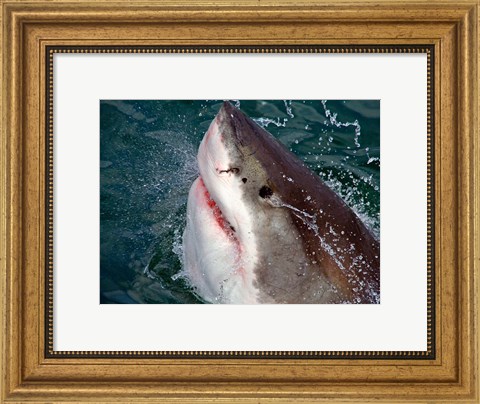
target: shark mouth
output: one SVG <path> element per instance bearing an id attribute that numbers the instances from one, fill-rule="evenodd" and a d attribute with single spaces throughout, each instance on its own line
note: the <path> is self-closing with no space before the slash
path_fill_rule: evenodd
<path id="1" fill-rule="evenodd" d="M 201 205 L 206 209 L 210 209 L 210 213 L 213 217 L 212 223 L 216 223 L 219 229 L 225 233 L 225 236 L 233 242 L 237 248 L 239 255 L 241 250 L 239 241 L 236 236 L 235 232 L 235 228 L 229 223 L 223 215 L 219 207 L 215 201 L 211 196 L 201 176 L 198 179 L 198 189 L 197 191 L 199 195 L 199 205 Z"/>
<path id="2" fill-rule="evenodd" d="M 183 236 L 184 272 L 198 295 L 209 303 L 256 303 L 256 290 L 252 290 L 252 282 L 245 264 L 248 260 L 244 248 L 234 228 L 225 217 L 207 188 L 203 179 L 199 177 L 193 182 L 189 195 L 187 211 L 187 225 Z"/>

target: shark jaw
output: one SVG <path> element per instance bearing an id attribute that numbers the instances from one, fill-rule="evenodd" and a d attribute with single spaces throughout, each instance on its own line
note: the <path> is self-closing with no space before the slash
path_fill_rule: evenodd
<path id="1" fill-rule="evenodd" d="M 220 129 L 218 116 L 212 122 L 200 145 L 197 157 L 200 175 L 193 183 L 189 193 L 187 208 L 187 223 L 183 237 L 184 261 L 184 271 L 199 296 L 211 303 L 248 304 L 258 303 L 258 290 L 255 286 L 254 270 L 256 258 L 255 240 L 252 229 L 252 215 L 243 201 L 242 180 L 236 175 L 238 168 L 233 166 Z"/>

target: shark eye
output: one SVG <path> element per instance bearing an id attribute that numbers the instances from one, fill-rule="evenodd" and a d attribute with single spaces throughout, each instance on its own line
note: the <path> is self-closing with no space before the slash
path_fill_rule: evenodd
<path id="1" fill-rule="evenodd" d="M 247 178 L 242 178 L 242 182 L 245 183 L 247 182 Z"/>
<path id="2" fill-rule="evenodd" d="M 269 187 L 264 185 L 264 186 L 261 187 L 259 191 L 259 196 L 264 199 L 266 198 L 270 198 L 273 194 L 273 191 Z"/>

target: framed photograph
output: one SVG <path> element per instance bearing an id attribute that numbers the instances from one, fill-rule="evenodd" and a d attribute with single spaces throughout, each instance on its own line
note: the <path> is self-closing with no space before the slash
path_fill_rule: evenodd
<path id="1" fill-rule="evenodd" d="M 309 401 L 385 401 L 478 402 L 478 238 L 478 87 L 478 1 L 349 3 L 239 2 L 55 2 L 2 1 L 2 80 L 1 215 L 2 402 L 78 402 Z"/>

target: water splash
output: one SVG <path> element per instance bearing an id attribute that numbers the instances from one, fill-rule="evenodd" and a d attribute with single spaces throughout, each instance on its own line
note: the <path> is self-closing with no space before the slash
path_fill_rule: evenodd
<path id="1" fill-rule="evenodd" d="M 172 247 L 172 252 L 176 255 L 178 259 L 181 263 L 182 270 L 171 276 L 171 279 L 175 281 L 180 278 L 188 278 L 183 270 L 184 266 L 184 250 L 183 246 L 182 233 L 180 228 L 175 228 L 174 233 Z"/>
<path id="2" fill-rule="evenodd" d="M 234 102 L 234 106 L 237 108 L 240 108 L 241 102 L 240 100 L 229 100 L 233 102 Z"/>
<path id="3" fill-rule="evenodd" d="M 271 124 L 277 127 L 285 127 L 290 119 L 296 118 L 292 111 L 292 100 L 283 100 L 286 111 L 288 118 L 282 118 L 278 117 L 274 119 L 275 118 L 258 117 L 260 118 L 252 118 L 260 127 L 267 128 Z"/>
<path id="4" fill-rule="evenodd" d="M 293 113 L 292 112 L 292 101 L 290 100 L 284 100 L 284 103 L 286 110 L 287 115 L 291 118 L 293 118 L 295 117 Z"/>
<path id="5" fill-rule="evenodd" d="M 359 138 L 361 135 L 361 126 L 357 119 L 353 122 L 341 122 L 337 120 L 337 113 L 333 113 L 326 107 L 327 100 L 321 100 L 324 109 L 325 115 L 329 120 L 330 124 L 335 126 L 339 128 L 343 127 L 347 127 L 354 126 L 355 133 L 354 138 L 354 143 L 357 148 L 361 147 L 359 140 Z"/>
<path id="6" fill-rule="evenodd" d="M 288 120 L 289 119 L 285 118 L 284 117 L 282 121 L 280 118 L 275 119 L 267 118 L 260 117 L 262 118 L 253 118 L 253 122 L 254 121 L 260 126 L 264 128 L 268 127 L 271 123 L 277 127 L 286 127 Z"/>
<path id="7" fill-rule="evenodd" d="M 370 186 L 376 191 L 378 191 L 378 187 L 375 183 L 372 175 L 365 177 L 359 179 L 350 174 L 350 179 L 352 180 L 353 186 L 348 186 L 335 176 L 331 170 L 325 173 L 321 173 L 321 176 L 326 185 L 328 186 L 343 199 L 343 200 L 355 213 L 372 233 L 376 240 L 380 240 L 380 221 L 379 212 L 373 215 L 369 210 L 371 204 L 367 197 L 358 192 L 358 186 L 361 181 Z"/>

